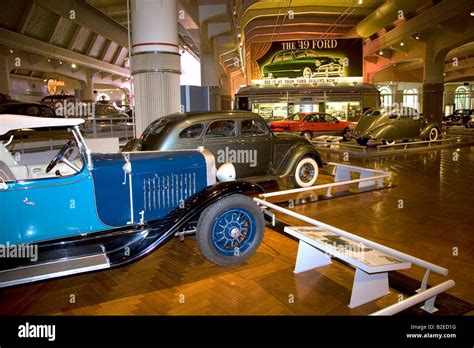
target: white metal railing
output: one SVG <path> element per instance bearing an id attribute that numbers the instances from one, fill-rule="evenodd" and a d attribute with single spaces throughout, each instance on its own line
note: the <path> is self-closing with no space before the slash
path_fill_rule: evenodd
<path id="1" fill-rule="evenodd" d="M 332 162 L 328 162 L 327 165 L 330 165 L 342 167 L 352 169 L 356 171 L 360 171 L 362 170 L 364 171 L 378 173 L 382 174 L 386 174 L 388 173 L 384 171 L 379 169 L 365 168 L 357 166 L 347 164 L 343 163 Z"/>
<path id="2" fill-rule="evenodd" d="M 315 226 L 321 227 L 337 234 L 351 239 L 355 241 L 360 242 L 367 246 L 372 247 L 390 255 L 403 259 L 421 267 L 429 270 L 444 276 L 448 275 L 448 269 L 442 267 L 407 254 L 385 246 L 348 232 L 322 222 L 277 205 L 258 198 L 253 198 L 257 203 L 266 207 L 280 212 Z"/>
<path id="3" fill-rule="evenodd" d="M 285 208 L 258 198 L 254 198 L 254 201 L 261 206 L 272 209 L 315 226 L 321 227 L 341 236 L 346 237 L 363 244 L 381 251 L 385 253 L 412 263 L 422 268 L 426 269 L 425 275 L 422 280 L 420 288 L 417 295 L 412 296 L 405 300 L 392 305 L 384 309 L 374 313 L 374 315 L 390 315 L 395 314 L 403 310 L 419 303 L 425 300 L 425 305 L 421 308 L 431 313 L 435 311 L 434 304 L 437 295 L 456 285 L 452 279 L 431 288 L 427 289 L 427 282 L 430 271 L 437 273 L 444 276 L 448 276 L 448 269 L 405 253 L 399 251 L 345 231 L 335 227 Z"/>
<path id="4" fill-rule="evenodd" d="M 369 177 L 342 181 L 302 188 L 298 188 L 285 190 L 272 192 L 262 194 L 258 197 L 266 198 L 279 196 L 297 193 L 322 189 L 327 189 L 326 195 L 329 196 L 331 195 L 331 189 L 334 187 L 342 186 L 350 184 L 359 183 L 364 183 L 368 182 L 373 181 L 375 187 L 381 187 L 381 181 L 385 178 L 390 177 L 390 173 L 380 170 L 365 168 L 344 164 L 332 162 L 327 163 L 333 166 L 342 168 L 346 168 L 350 170 L 361 172 L 361 171 L 374 173 L 374 175 Z"/>
<path id="5" fill-rule="evenodd" d="M 133 128 L 134 124 L 129 122 L 125 119 L 113 118 L 84 118 L 85 122 L 83 127 L 84 127 L 83 133 L 88 137 L 96 138 L 101 137 L 122 137 L 127 141 L 134 136 L 133 132 Z"/>
<path id="6" fill-rule="evenodd" d="M 397 143 L 389 145 L 378 145 L 376 148 L 377 152 L 384 149 L 391 148 L 403 147 L 404 150 L 407 150 L 407 147 L 413 145 L 427 145 L 429 148 L 432 144 L 436 144 L 446 142 L 446 143 L 453 142 L 459 142 L 462 140 L 458 137 L 456 138 L 449 138 L 436 140 L 430 141 L 432 140 L 418 141 L 413 142 Z"/>
<path id="7" fill-rule="evenodd" d="M 411 307 L 425 301 L 429 300 L 434 297 L 441 293 L 446 291 L 455 286 L 455 282 L 452 280 L 448 280 L 444 282 L 428 289 L 424 291 L 399 302 L 391 305 L 369 315 L 374 316 L 384 316 L 393 315 Z"/>
<path id="8" fill-rule="evenodd" d="M 427 147 L 438 146 L 442 145 L 446 143 L 452 143 L 461 142 L 462 140 L 459 136 L 454 138 L 449 138 L 430 141 L 430 140 L 419 141 L 398 143 L 387 145 L 378 145 L 375 147 L 370 147 L 353 144 L 341 143 L 325 143 L 312 141 L 313 144 L 318 147 L 329 148 L 333 148 L 337 145 L 341 151 L 343 147 L 344 148 L 349 149 L 354 149 L 358 150 L 363 153 L 377 153 L 390 150 L 398 151 L 409 151 L 411 146 L 413 149 L 422 147 L 421 144 Z"/>

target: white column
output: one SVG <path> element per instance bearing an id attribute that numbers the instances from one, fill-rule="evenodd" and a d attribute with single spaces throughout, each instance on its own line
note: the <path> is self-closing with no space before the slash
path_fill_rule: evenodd
<path id="1" fill-rule="evenodd" d="M 9 71 L 8 59 L 4 56 L 0 56 L 0 93 L 2 93 L 10 95 L 11 93 L 11 87 Z"/>
<path id="2" fill-rule="evenodd" d="M 177 0 L 131 0 L 132 59 L 131 64 L 135 96 L 136 136 L 140 136 L 144 129 L 153 121 L 165 115 L 178 112 L 180 107 L 180 58 L 178 42 L 178 9 Z"/>

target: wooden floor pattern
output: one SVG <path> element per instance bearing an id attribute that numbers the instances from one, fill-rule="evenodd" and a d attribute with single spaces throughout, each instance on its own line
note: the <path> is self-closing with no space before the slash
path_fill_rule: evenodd
<path id="1" fill-rule="evenodd" d="M 224 268 L 215 266 L 203 259 L 198 252 L 194 238 L 188 238 L 183 242 L 174 239 L 146 258 L 126 267 L 0 290 L 0 315 L 317 315 L 357 315 L 370 313 L 397 301 L 397 293 L 393 292 L 385 297 L 355 309 L 348 309 L 354 270 L 337 262 L 315 270 L 296 275 L 292 273 L 298 243 L 268 228 L 261 248 L 247 263 L 238 267 Z M 448 292 L 469 302 L 474 302 L 474 222 L 472 212 L 474 204 L 474 147 L 460 148 L 458 161 L 452 161 L 452 149 L 372 160 L 352 158 L 349 163 L 393 171 L 397 187 L 298 206 L 297 211 L 351 232 L 446 267 L 451 271 L 449 277 L 456 281 L 456 287 Z M 423 275 L 423 270 L 414 268 L 403 272 L 420 280 Z M 432 274 L 430 284 L 436 284 L 446 279 Z M 328 161 L 343 161 L 337 154 L 324 158 Z M 282 215 L 282 220 L 290 224 L 302 224 Z M 460 251 L 458 256 L 452 255 L 455 247 Z M 403 209 L 397 208 L 401 198 L 404 205 Z"/>

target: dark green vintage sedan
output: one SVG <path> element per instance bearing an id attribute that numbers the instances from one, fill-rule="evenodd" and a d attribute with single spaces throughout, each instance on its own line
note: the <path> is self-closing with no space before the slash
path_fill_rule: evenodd
<path id="1" fill-rule="evenodd" d="M 270 78 L 278 78 L 283 77 L 292 78 L 305 77 L 303 78 L 320 77 L 339 77 L 343 76 L 343 67 L 340 63 L 339 59 L 326 56 L 319 56 L 316 51 L 308 50 L 288 50 L 280 52 L 274 56 L 270 64 L 265 65 L 263 68 L 263 76 Z"/>
<path id="2" fill-rule="evenodd" d="M 197 148 L 202 145 L 214 155 L 217 167 L 229 162 L 234 165 L 237 179 L 244 179 L 254 181 L 264 181 L 273 180 L 287 176 L 292 176 L 296 185 L 300 187 L 309 187 L 314 185 L 323 162 L 319 154 L 311 143 L 303 137 L 287 133 L 274 134 L 260 115 L 254 113 L 239 111 L 230 112 L 211 112 L 172 114 L 161 118 L 151 123 L 145 130 L 139 139 L 135 139 L 126 144 L 123 151 L 180 150 Z"/>
<path id="3" fill-rule="evenodd" d="M 366 146 L 369 140 L 381 140 L 384 145 L 391 145 L 398 141 L 405 141 L 415 139 L 420 139 L 434 141 L 440 138 L 441 130 L 438 124 L 430 122 L 424 117 L 420 115 L 418 111 L 412 108 L 404 107 L 400 110 L 392 108 L 373 108 L 366 111 L 361 117 L 357 125 L 351 134 L 357 141 L 359 145 Z"/>

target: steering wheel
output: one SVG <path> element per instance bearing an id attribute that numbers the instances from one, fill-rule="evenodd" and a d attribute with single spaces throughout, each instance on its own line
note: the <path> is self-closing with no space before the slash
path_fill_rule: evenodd
<path id="1" fill-rule="evenodd" d="M 64 156 L 69 148 L 71 147 L 72 143 L 71 139 L 70 141 L 69 141 L 65 144 L 52 160 L 47 167 L 45 172 L 48 173 L 60 162 L 63 161 L 64 157 Z"/>

